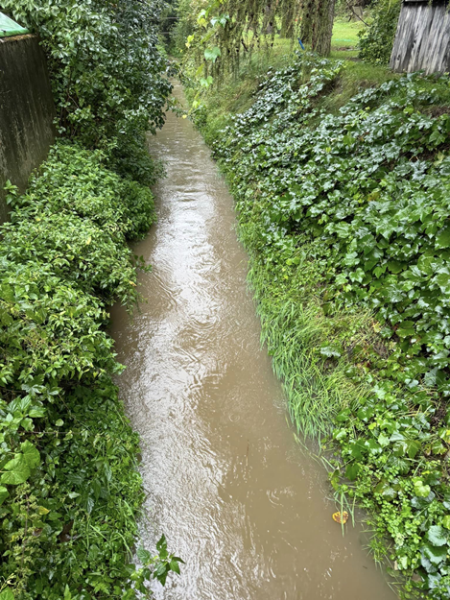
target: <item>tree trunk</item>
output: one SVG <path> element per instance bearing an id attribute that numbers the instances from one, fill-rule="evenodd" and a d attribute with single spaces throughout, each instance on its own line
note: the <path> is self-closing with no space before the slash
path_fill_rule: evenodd
<path id="1" fill-rule="evenodd" d="M 331 41 L 334 16 L 335 0 L 305 0 L 302 13 L 302 17 L 301 36 L 302 42 L 311 45 L 312 50 L 323 56 L 329 55 L 331 48 Z"/>

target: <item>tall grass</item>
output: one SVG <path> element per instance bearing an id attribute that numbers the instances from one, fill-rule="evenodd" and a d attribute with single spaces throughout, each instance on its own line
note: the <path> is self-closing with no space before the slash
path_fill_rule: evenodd
<path id="1" fill-rule="evenodd" d="M 307 437 L 320 438 L 330 433 L 334 416 L 345 408 L 358 406 L 366 388 L 354 384 L 345 373 L 350 364 L 345 355 L 328 360 L 320 352 L 320 348 L 333 341 L 341 324 L 352 333 L 352 345 L 368 336 L 370 331 L 371 315 L 363 312 L 347 315 L 337 314 L 332 318 L 325 316 L 319 300 L 314 293 L 314 275 L 311 271 L 311 265 L 299 264 L 296 270 L 296 277 L 282 286 L 273 280 L 273 275 L 264 260 L 259 260 L 250 237 L 245 234 L 245 227 L 241 227 L 240 236 L 251 256 L 248 280 L 254 294 L 261 323 L 261 343 L 266 345 L 269 354 L 272 358 L 273 370 L 282 383 L 287 400 L 290 417 L 297 430 Z M 304 264 L 308 261 L 308 249 L 304 253 Z"/>

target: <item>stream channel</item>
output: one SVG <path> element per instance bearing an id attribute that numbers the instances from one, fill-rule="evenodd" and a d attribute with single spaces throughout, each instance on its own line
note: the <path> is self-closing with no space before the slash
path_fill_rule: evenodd
<path id="1" fill-rule="evenodd" d="M 128 414 L 142 441 L 142 473 L 147 497 L 145 508 L 151 525 L 144 541 L 150 550 L 163 531 L 167 536 L 169 549 L 185 560 L 180 577 L 171 573 L 165 589 L 154 583 L 156 600 L 394 600 L 396 596 L 363 547 L 361 529 L 346 525 L 345 537 L 331 516 L 336 506 L 326 498 L 330 493 L 325 469 L 301 449 L 290 426 L 280 384 L 275 378 L 266 349 L 259 346 L 260 326 L 246 281 L 248 257 L 236 237 L 233 201 L 203 140 L 190 121 L 169 113 L 163 130 L 149 140 L 152 155 L 164 161 L 168 174 L 155 188 L 158 221 L 147 238 L 133 249 L 154 267 L 151 273 L 140 273 L 140 291 L 148 300 L 131 319 L 121 307 L 112 308 L 112 329 L 119 361 L 127 367 L 118 381 Z M 182 99 L 182 88 L 176 83 L 174 93 Z"/>

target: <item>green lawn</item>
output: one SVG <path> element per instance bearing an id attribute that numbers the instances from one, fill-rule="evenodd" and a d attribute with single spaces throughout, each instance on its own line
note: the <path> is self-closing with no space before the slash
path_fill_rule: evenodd
<path id="1" fill-rule="evenodd" d="M 349 47 L 356 47 L 358 40 L 358 32 L 362 30 L 366 27 L 361 21 L 353 22 L 344 21 L 339 19 L 334 22 L 333 30 L 332 43 L 332 48 Z"/>

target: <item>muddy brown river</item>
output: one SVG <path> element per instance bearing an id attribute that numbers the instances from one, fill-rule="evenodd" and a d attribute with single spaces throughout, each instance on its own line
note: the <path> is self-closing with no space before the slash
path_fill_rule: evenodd
<path id="1" fill-rule="evenodd" d="M 246 282 L 247 256 L 236 237 L 233 201 L 201 137 L 189 121 L 170 113 L 163 130 L 150 140 L 152 153 L 166 163 L 167 175 L 155 189 L 159 222 L 134 250 L 153 266 L 153 272 L 140 275 L 141 293 L 149 300 L 132 319 L 117 306 L 112 312 L 113 330 L 119 361 L 128 366 L 119 381 L 129 417 L 142 439 L 142 472 L 147 498 L 145 506 L 150 526 L 143 542 L 151 549 L 162 532 L 167 536 L 169 548 L 185 560 L 181 577 L 171 575 L 165 590 L 158 584 L 153 585 L 157 600 L 395 600 L 395 596 L 363 547 L 361 529 L 347 527 L 345 538 L 331 516 L 334 509 L 324 468 L 302 451 L 286 418 L 286 410 L 281 387 L 272 372 L 270 359 L 259 344 L 260 327 Z M 175 94 L 181 97 L 181 89 L 176 86 Z"/>

